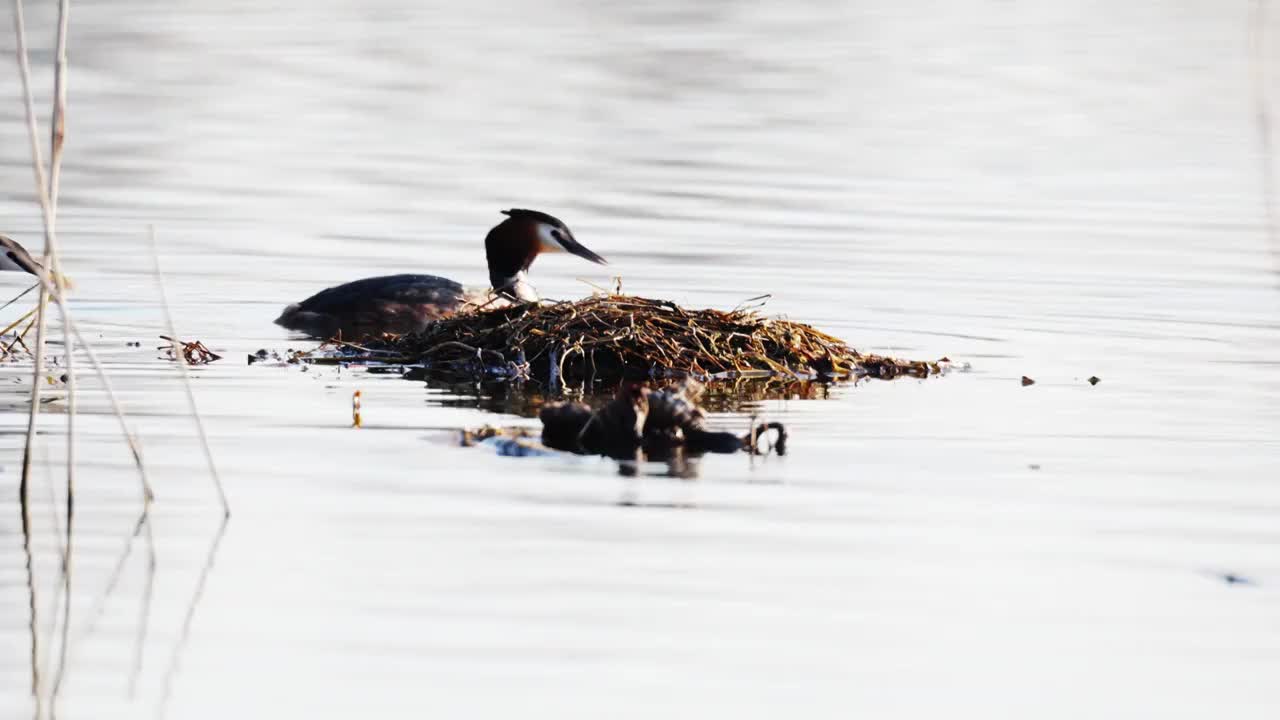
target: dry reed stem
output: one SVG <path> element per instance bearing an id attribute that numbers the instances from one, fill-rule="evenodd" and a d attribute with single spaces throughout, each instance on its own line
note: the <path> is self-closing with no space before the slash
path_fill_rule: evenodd
<path id="1" fill-rule="evenodd" d="M 56 200 L 59 188 L 62 147 L 65 135 L 66 67 L 66 36 L 69 18 L 69 1 L 63 0 L 60 4 L 57 59 L 55 74 L 55 100 L 52 142 L 51 175 L 47 183 L 38 138 L 39 133 L 31 88 L 22 0 L 14 0 L 14 21 L 17 40 L 17 55 L 38 197 L 44 219 L 46 239 L 45 255 L 47 271 L 38 276 L 41 300 L 37 317 L 37 345 L 34 354 L 33 380 L 43 376 L 43 347 L 44 310 L 48 297 L 53 297 L 58 304 L 64 321 L 64 333 L 69 332 L 85 351 L 103 386 L 138 469 L 144 505 L 148 506 L 154 497 L 145 469 L 140 448 L 131 431 L 104 367 L 73 321 L 65 302 L 65 276 L 61 271 L 56 239 Z M 32 392 L 32 409 L 28 421 L 28 438 L 24 458 L 20 495 L 25 503 L 29 475 L 30 451 L 38 412 L 41 383 L 34 381 Z M 65 344 L 67 352 L 69 406 L 75 406 L 75 376 L 71 364 L 74 345 L 69 337 Z M 69 408 L 69 426 L 74 415 Z M 74 464 L 69 457 L 69 474 Z"/>
<path id="2" fill-rule="evenodd" d="M 0 310 L 3 310 L 26 295 L 40 286 L 41 285 L 37 282 L 20 293 L 5 303 L 4 305 L 0 306 Z"/>
<path id="3" fill-rule="evenodd" d="M 1258 133 L 1265 230 L 1275 266 L 1274 270 L 1280 277 L 1280 187 L 1276 180 L 1272 103 L 1269 90 L 1271 86 L 1270 69 L 1275 66 L 1270 60 L 1271 49 L 1269 45 L 1267 0 L 1254 0 L 1248 20 L 1251 50 L 1251 71 L 1254 89 L 1255 117 Z"/>
<path id="4" fill-rule="evenodd" d="M 145 509 L 139 514 L 133 530 L 125 544 L 109 577 L 107 585 L 91 609 L 85 614 L 85 618 L 78 632 L 72 638 L 70 656 L 74 659 L 74 650 L 85 642 L 93 633 L 105 612 L 107 602 L 116 590 L 131 557 L 138 537 L 145 533 L 146 546 L 148 551 L 148 595 L 151 589 L 150 583 L 155 567 L 155 554 L 154 539 L 149 520 L 149 511 Z M 135 677 L 131 682 L 131 694 L 136 681 L 136 671 L 141 662 L 139 651 L 134 663 Z M 143 620 L 147 620 L 147 614 L 144 609 Z M 149 598 L 144 602 L 149 606 Z"/>
<path id="5" fill-rule="evenodd" d="M 0 358 L 8 358 L 12 353 L 14 348 L 19 345 L 22 345 L 23 349 L 30 352 L 23 339 L 34 325 L 37 308 L 34 307 L 13 323 L 0 332 L 0 336 L 14 329 L 20 324 L 25 321 L 30 320 L 26 328 L 14 336 L 13 341 L 6 346 L 0 349 Z"/>
<path id="6" fill-rule="evenodd" d="M 40 720 L 44 714 L 42 683 L 40 672 L 40 637 L 38 619 L 38 606 L 35 583 L 33 555 L 31 544 L 32 527 L 28 510 L 24 505 L 22 515 L 23 549 L 25 560 L 25 570 L 28 589 L 28 603 L 29 621 L 28 626 L 30 646 L 31 682 L 31 692 L 35 707 L 35 720 Z"/>
<path id="7" fill-rule="evenodd" d="M 139 611 L 140 615 L 138 632 L 135 641 L 135 654 L 129 682 L 129 694 L 130 700 L 136 698 L 136 692 L 143 665 L 143 658 L 149 626 L 151 603 L 153 598 L 156 569 L 156 555 L 154 537 L 149 518 L 148 513 L 144 512 L 142 522 L 146 537 L 148 553 L 147 572 L 147 580 Z"/>
<path id="8" fill-rule="evenodd" d="M 49 226 L 49 201 L 36 124 L 34 102 L 30 86 L 30 73 L 25 32 L 25 20 L 22 0 L 14 0 L 13 11 L 17 56 L 24 97 L 24 105 L 37 188 L 37 195 L 40 201 L 44 222 L 46 239 L 45 258 L 47 267 Z M 38 381 L 43 373 L 43 355 L 44 339 L 43 334 L 45 305 L 48 295 L 48 280 L 40 275 L 40 291 L 37 309 L 37 351 L 34 361 L 31 401 L 19 493 L 21 506 L 25 509 L 28 503 L 31 455 L 42 384 Z"/>
<path id="9" fill-rule="evenodd" d="M 217 554 L 229 523 L 229 516 L 224 516 L 222 519 L 211 545 L 184 618 L 179 635 L 163 677 L 161 697 L 156 709 L 156 718 L 163 718 L 168 701 L 172 693 L 173 681 L 188 639 L 196 610 L 203 596 L 208 579 L 214 566 Z"/>
<path id="10" fill-rule="evenodd" d="M 63 619 L 59 661 L 51 695 L 51 713 L 55 709 L 66 666 L 71 607 L 71 569 L 75 489 L 77 400 L 75 362 L 75 341 L 81 343 L 103 383 L 139 470 L 145 510 L 153 497 L 137 445 L 129 430 L 105 370 L 76 327 L 65 299 L 66 283 L 61 267 L 56 231 L 57 207 L 65 132 L 67 59 L 66 52 L 69 23 L 69 0 L 60 0 L 55 70 L 55 95 L 51 126 L 50 169 L 46 178 L 39 140 L 39 132 L 31 86 L 22 0 L 14 0 L 14 22 L 26 120 L 36 186 L 45 232 L 45 243 L 42 270 L 39 274 L 40 298 L 37 308 L 31 399 L 19 494 L 25 521 L 29 521 L 29 492 L 31 465 L 44 371 L 44 351 L 46 343 L 47 299 L 52 298 L 58 306 L 63 326 L 67 397 L 67 509 L 66 540 L 62 554 Z M 42 697 L 37 687 L 37 705 L 42 706 Z"/>
<path id="11" fill-rule="evenodd" d="M 66 89 L 66 44 L 69 15 L 69 0 L 60 1 L 55 74 L 55 101 L 52 114 L 54 131 L 51 137 L 50 168 L 46 177 L 39 141 L 39 132 L 31 86 L 22 0 L 14 0 L 14 18 L 19 67 L 23 91 L 27 126 L 38 198 L 42 213 L 45 237 L 42 270 L 38 276 L 41 286 L 41 299 L 37 314 L 31 410 L 28 418 L 27 445 L 24 455 L 20 492 L 24 498 L 29 484 L 31 453 L 39 411 L 40 381 L 43 371 L 47 298 L 52 297 L 58 306 L 63 322 L 68 405 L 68 445 L 67 454 L 68 484 L 74 486 L 75 451 L 75 409 L 76 405 L 73 334 L 70 328 L 70 313 L 65 301 L 64 279 L 60 271 L 60 260 L 56 235 L 57 201 L 60 185 L 60 171 L 64 137 Z M 73 506 L 74 492 L 68 494 L 68 506 Z"/>
<path id="12" fill-rule="evenodd" d="M 67 416 L 67 540 L 61 562 L 64 594 L 64 632 L 59 657 L 65 660 L 66 642 L 65 630 L 70 620 L 72 529 L 74 510 L 76 393 L 75 388 L 74 347 L 60 266 L 56 232 L 56 217 L 65 120 L 66 43 L 70 0 L 60 1 L 55 76 L 55 99 L 53 111 L 54 132 L 51 138 L 50 171 L 46 179 L 39 144 L 39 134 L 31 86 L 22 0 L 14 0 L 14 19 L 19 69 L 22 83 L 26 120 L 32 155 L 32 162 L 45 233 L 43 261 L 39 277 L 41 289 L 37 312 L 31 399 L 19 492 L 21 505 L 28 514 L 32 450 L 34 446 L 44 368 L 43 357 L 46 341 L 46 300 L 51 296 L 58 305 L 63 323 L 68 411 Z M 52 694 L 55 699 L 60 685 L 62 665 L 61 661 Z"/>
<path id="13" fill-rule="evenodd" d="M 134 545 L 136 540 L 142 532 L 143 527 L 148 518 L 148 513 L 140 513 L 135 524 L 134 530 L 126 541 L 109 576 L 105 590 L 87 613 L 78 631 L 75 636 L 73 645 L 78 645 L 90 636 L 96 628 L 97 623 L 105 613 L 106 603 L 115 590 L 132 554 Z"/>
<path id="14" fill-rule="evenodd" d="M 33 316 L 37 309 L 33 307 L 33 308 L 25 313 L 16 320 L 4 328 L 0 330 L 0 336 L 8 333 L 19 325 Z"/>
<path id="15" fill-rule="evenodd" d="M 5 348 L 5 356 L 12 355 L 13 350 L 16 346 L 21 345 L 23 350 L 28 354 L 32 353 L 31 349 L 27 346 L 24 340 L 34 326 L 36 321 L 36 317 L 31 317 L 26 327 L 19 334 L 15 336 L 14 341 Z"/>
<path id="16" fill-rule="evenodd" d="M 149 247 L 152 257 L 153 267 L 160 296 L 168 336 L 174 344 L 173 354 L 177 363 L 184 386 L 189 408 L 193 418 L 211 478 L 218 493 L 225 517 L 229 517 L 230 509 L 228 500 L 215 463 L 201 415 L 198 408 L 192 387 L 186 355 L 173 339 L 179 337 L 172 317 L 155 237 L 155 229 L 152 225 L 148 230 Z"/>
<path id="17" fill-rule="evenodd" d="M 67 472 L 65 542 L 62 567 L 64 598 L 64 610 L 58 667 L 54 679 L 51 702 L 51 713 L 55 712 L 65 673 L 71 621 L 71 603 L 76 452 L 76 421 L 78 401 L 73 334 L 71 328 L 70 311 L 65 300 L 66 289 L 55 232 L 65 131 L 67 58 L 66 51 L 69 23 L 69 0 L 60 0 L 55 65 L 55 94 L 51 121 L 49 186 L 45 255 L 55 288 L 54 298 L 58 306 L 63 328 L 67 397 L 67 441 L 66 460 Z M 43 331 L 37 323 L 38 338 Z"/>

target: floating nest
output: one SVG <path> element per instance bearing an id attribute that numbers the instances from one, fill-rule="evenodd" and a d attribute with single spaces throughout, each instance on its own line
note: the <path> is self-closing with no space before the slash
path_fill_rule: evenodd
<path id="1" fill-rule="evenodd" d="M 861 377 L 889 379 L 904 375 L 924 377 L 941 372 L 945 359 L 935 362 L 911 361 L 860 353 L 841 340 L 805 324 L 765 317 L 751 308 L 728 311 L 683 309 L 672 302 L 632 296 L 599 294 L 573 302 L 534 303 L 462 313 L 434 322 L 420 333 L 386 338 L 361 347 L 392 361 L 421 364 L 428 372 L 468 376 L 545 377 L 572 382 L 691 376 L 703 380 L 770 378 L 834 380 Z"/>

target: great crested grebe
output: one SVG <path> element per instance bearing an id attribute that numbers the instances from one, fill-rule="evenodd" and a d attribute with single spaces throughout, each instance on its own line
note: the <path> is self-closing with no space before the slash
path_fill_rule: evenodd
<path id="1" fill-rule="evenodd" d="M 0 271 L 15 271 L 24 272 L 38 276 L 42 266 L 29 253 L 24 247 L 14 240 L 4 235 L 0 235 Z"/>
<path id="2" fill-rule="evenodd" d="M 339 334 L 352 339 L 365 335 L 385 332 L 402 334 L 419 330 L 432 321 L 453 314 L 466 305 L 538 301 L 538 295 L 528 280 L 527 271 L 540 253 L 567 252 L 599 264 L 607 264 L 603 258 L 580 244 L 562 221 L 548 214 L 528 209 L 502 210 L 508 217 L 489 231 L 484 242 L 492 290 L 468 290 L 455 281 L 433 275 L 403 274 L 362 279 L 324 290 L 299 303 L 288 306 L 274 323 L 318 338 L 329 338 Z"/>

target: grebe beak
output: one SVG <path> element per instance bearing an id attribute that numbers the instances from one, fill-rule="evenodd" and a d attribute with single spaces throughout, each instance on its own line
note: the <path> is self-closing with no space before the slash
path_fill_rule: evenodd
<path id="1" fill-rule="evenodd" d="M 567 229 L 552 228 L 549 233 L 549 239 L 544 235 L 541 251 L 546 252 L 564 251 L 590 261 L 597 264 L 604 265 L 608 264 L 605 259 L 579 243 Z"/>

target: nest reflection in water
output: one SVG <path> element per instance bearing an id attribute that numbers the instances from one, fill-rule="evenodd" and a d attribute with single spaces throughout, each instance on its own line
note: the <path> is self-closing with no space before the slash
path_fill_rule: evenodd
<path id="1" fill-rule="evenodd" d="M 425 381 L 427 387 L 441 392 L 432 402 L 441 407 L 468 408 L 528 418 L 537 417 L 540 408 L 548 402 L 569 396 L 577 398 L 596 408 L 604 406 L 614 395 L 619 383 L 598 383 L 567 388 L 550 388 L 539 382 L 513 382 L 505 380 L 463 381 L 446 376 L 442 377 L 427 370 L 417 368 L 405 374 L 406 379 Z M 766 400 L 820 400 L 829 398 L 832 382 L 816 380 L 796 380 L 772 377 L 768 378 L 742 378 L 709 384 L 699 403 L 709 413 L 740 413 L 751 414 L 759 411 Z"/>
<path id="2" fill-rule="evenodd" d="M 396 373 L 440 391 L 435 403 L 543 420 L 542 443 L 532 442 L 525 428 L 484 428 L 462 431 L 463 444 L 493 441 L 504 454 L 536 454 L 552 448 L 588 454 L 605 454 L 629 461 L 675 459 L 682 469 L 667 470 L 679 476 L 693 471 L 685 463 L 707 452 L 747 451 L 759 455 L 763 446 L 782 454 L 787 433 L 780 423 L 760 423 L 757 418 L 764 400 L 826 399 L 833 383 L 866 379 L 925 378 L 945 372 L 949 361 L 910 361 L 859 352 L 838 338 L 801 323 L 761 316 L 754 309 L 686 310 L 671 302 L 630 296 L 601 294 L 573 302 L 548 302 L 470 311 L 436 321 L 417 334 L 364 339 L 359 343 L 336 341 L 293 361 L 331 363 L 370 363 L 368 371 Z M 693 420 L 637 435 L 634 422 L 611 422 L 613 416 L 637 419 L 675 397 Z M 713 429 L 704 422 L 714 413 L 741 413 L 743 428 Z M 771 428 L 776 442 L 759 443 L 760 431 Z M 696 387 L 698 392 L 680 395 L 680 388 Z"/>

